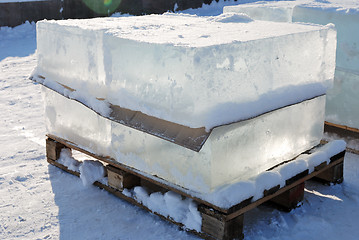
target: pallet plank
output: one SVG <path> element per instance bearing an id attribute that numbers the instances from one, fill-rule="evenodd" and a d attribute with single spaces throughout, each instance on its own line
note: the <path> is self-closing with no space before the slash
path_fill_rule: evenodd
<path id="1" fill-rule="evenodd" d="M 291 210 L 297 207 L 299 203 L 303 200 L 304 196 L 304 191 L 305 183 L 303 182 L 277 196 L 270 199 L 270 201 L 278 205 L 284 210 L 289 212 Z"/>
<path id="2" fill-rule="evenodd" d="M 118 190 L 122 190 L 125 188 L 130 189 L 136 186 L 140 186 L 140 179 L 139 177 L 115 167 L 107 164 L 106 169 L 107 169 L 108 181 L 109 186 L 114 188 Z"/>

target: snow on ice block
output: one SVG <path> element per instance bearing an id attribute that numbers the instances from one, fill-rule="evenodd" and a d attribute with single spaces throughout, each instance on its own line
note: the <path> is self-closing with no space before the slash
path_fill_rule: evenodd
<path id="1" fill-rule="evenodd" d="M 155 175 L 169 182 L 197 192 L 205 193 L 210 192 L 220 186 L 239 181 L 244 181 L 284 161 L 292 158 L 304 151 L 318 144 L 322 136 L 324 115 L 325 95 L 267 113 L 253 119 L 214 128 L 209 137 L 199 152 L 194 151 L 107 119 L 100 116 L 79 102 L 69 99 L 51 90 L 44 88 L 46 107 L 46 123 L 48 133 L 55 135 L 73 142 L 86 149 L 99 155 L 110 156 L 119 162 L 139 170 L 146 174 Z"/>
<path id="2" fill-rule="evenodd" d="M 245 15 L 230 14 L 213 17 L 197 17 L 188 15 L 166 14 L 135 17 L 109 18 L 84 20 L 42 21 L 37 23 L 38 63 L 36 74 L 43 76 L 49 81 L 55 81 L 76 90 L 84 92 L 84 95 L 104 99 L 109 103 L 192 128 L 205 127 L 207 131 L 217 126 L 251 118 L 272 110 L 324 94 L 334 75 L 336 34 L 332 27 L 287 23 L 270 23 L 262 21 L 253 21 Z"/>
<path id="3" fill-rule="evenodd" d="M 247 14 L 253 19 L 273 21 L 290 22 L 307 22 L 319 24 L 323 24 L 334 23 L 337 30 L 337 40 L 336 69 L 334 83 L 334 88 L 328 92 L 326 111 L 326 120 L 331 122 L 356 128 L 359 128 L 359 121 L 354 119 L 359 119 L 359 113 L 357 109 L 358 98 L 357 94 L 359 79 L 359 30 L 358 26 L 359 18 L 359 2 L 352 1 L 346 2 L 335 0 L 327 1 L 287 2 L 260 2 L 256 4 L 247 4 L 225 7 L 223 11 L 227 13 L 232 12 Z"/>

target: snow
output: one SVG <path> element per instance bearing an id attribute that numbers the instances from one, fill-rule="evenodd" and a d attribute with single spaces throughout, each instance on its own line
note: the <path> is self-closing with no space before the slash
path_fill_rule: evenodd
<path id="1" fill-rule="evenodd" d="M 1 116 L 0 123 L 0 235 L 2 239 L 172 239 L 198 239 L 197 237 L 187 233 L 151 214 L 94 187 L 84 187 L 81 180 L 53 166 L 47 164 L 45 154 L 45 136 L 44 109 L 40 86 L 32 83 L 27 78 L 36 64 L 35 49 L 35 25 L 25 24 L 13 29 L 1 28 L 0 33 L 0 102 Z M 292 239 L 296 240 L 307 239 L 323 239 L 334 240 L 339 239 L 356 240 L 359 235 L 358 223 L 359 209 L 359 156 L 348 152 L 345 157 L 344 170 L 344 181 L 341 185 L 326 186 L 313 182 L 307 182 L 302 206 L 288 213 L 284 213 L 267 206 L 261 206 L 245 214 L 244 236 L 251 240 L 263 239 Z M 199 8 L 198 12 L 220 12 L 216 7 L 226 4 L 238 4 L 238 2 L 220 1 L 212 6 L 205 5 L 205 10 Z M 346 1 L 355 5 L 357 1 Z M 27 29 L 24 33 L 21 29 Z"/>

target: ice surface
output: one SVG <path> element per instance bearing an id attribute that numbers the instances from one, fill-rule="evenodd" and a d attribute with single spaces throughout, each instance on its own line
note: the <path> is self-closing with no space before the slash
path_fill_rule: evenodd
<path id="1" fill-rule="evenodd" d="M 359 74 L 354 73 L 337 69 L 335 75 L 334 87 L 328 91 L 326 109 L 326 121 L 347 126 L 353 127 L 359 129 L 359 78 Z"/>
<path id="2" fill-rule="evenodd" d="M 356 128 L 359 128 L 359 112 L 358 107 L 359 99 L 357 96 L 359 80 L 359 30 L 358 26 L 359 18 L 359 2 L 347 1 L 334 1 L 330 1 L 274 2 L 260 2 L 256 4 L 246 4 L 242 5 L 225 7 L 223 12 L 236 12 L 248 14 L 251 18 L 255 19 L 275 21 L 302 22 L 307 22 L 319 24 L 323 24 L 334 23 L 337 30 L 337 42 L 336 69 L 334 83 L 334 88 L 330 90 L 327 95 L 326 118 L 327 121 Z"/>
<path id="3" fill-rule="evenodd" d="M 261 113 L 324 94 L 334 75 L 335 32 L 331 27 L 284 23 L 271 23 L 260 21 L 252 21 L 247 16 L 230 14 L 214 17 L 197 17 L 186 15 L 167 14 L 136 17 L 57 21 L 42 21 L 37 24 L 38 44 L 38 68 L 36 73 L 43 76 L 48 80 L 59 82 L 95 98 L 104 98 L 110 103 L 134 110 L 169 121 L 192 127 L 204 127 L 208 130 L 215 126 L 253 117 Z M 295 90 L 298 94 L 288 94 Z"/>
<path id="4" fill-rule="evenodd" d="M 304 151 L 318 144 L 322 137 L 324 114 L 325 96 L 318 97 L 313 99 L 268 113 L 253 119 L 215 128 L 210 135 L 199 153 L 164 140 L 109 120 L 98 115 L 88 108 L 78 102 L 66 98 L 51 90 L 45 89 L 46 103 L 46 120 L 48 132 L 76 143 L 84 148 L 101 155 L 110 156 L 118 161 L 148 174 L 154 175 L 185 188 L 200 192 L 209 192 L 220 186 L 237 181 L 248 179 L 269 168 L 281 162 L 292 158 Z"/>
<path id="5" fill-rule="evenodd" d="M 93 111 L 88 109 L 79 103 L 71 101 L 64 97 L 59 97 L 60 95 L 53 91 L 43 87 L 44 99 L 46 99 L 45 113 L 46 117 L 46 125 L 49 133 L 56 133 L 57 136 L 66 138 L 70 136 L 77 140 L 76 143 L 88 148 L 100 155 L 106 156 L 109 151 L 111 140 L 111 129 L 109 121 L 101 117 Z"/>
<path id="6" fill-rule="evenodd" d="M 279 166 L 269 171 L 264 171 L 250 179 L 243 181 L 241 181 L 221 187 L 210 193 L 206 194 L 198 194 L 196 196 L 220 207 L 225 208 L 229 208 L 243 201 L 253 197 L 252 201 L 255 201 L 263 197 L 264 190 L 268 190 L 278 185 L 283 188 L 286 184 L 286 180 L 308 169 L 310 173 L 314 171 L 314 168 L 324 162 L 329 163 L 331 157 L 344 151 L 346 147 L 346 143 L 342 140 L 335 140 L 321 147 L 314 149 L 311 154 L 304 154 L 299 156 L 294 160 Z"/>
<path id="7" fill-rule="evenodd" d="M 223 9 L 223 13 L 236 12 L 246 14 L 252 18 L 256 20 L 270 21 L 281 22 L 292 22 L 293 10 L 296 5 L 298 5 L 298 2 L 292 1 L 286 2 L 288 1 L 277 1 L 271 2 L 263 1 L 259 1 L 259 2 L 247 4 L 241 4 L 233 6 L 225 6 Z"/>
<path id="8" fill-rule="evenodd" d="M 359 18 L 359 3 L 358 5 L 358 9 L 349 8 L 343 11 L 343 7 L 336 7 L 334 8 L 331 6 L 327 8 L 325 3 L 313 6 L 309 4 L 296 6 L 293 12 L 293 22 L 310 22 L 320 24 L 334 23 L 337 30 L 337 38 L 338 40 L 337 49 L 336 66 L 347 71 L 353 71 L 359 74 L 359 30 L 358 26 Z"/>

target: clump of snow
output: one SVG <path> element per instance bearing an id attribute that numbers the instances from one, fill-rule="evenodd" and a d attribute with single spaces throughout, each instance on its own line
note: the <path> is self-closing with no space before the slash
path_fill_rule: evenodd
<path id="1" fill-rule="evenodd" d="M 240 13 L 225 13 L 218 16 L 213 17 L 209 17 L 208 20 L 213 22 L 232 23 L 247 23 L 252 21 L 254 20 L 247 15 L 248 14 Z"/>
<path id="2" fill-rule="evenodd" d="M 234 201 L 239 203 L 255 195 L 256 187 L 255 183 L 252 181 L 243 181 L 236 183 L 223 187 L 219 190 L 212 193 L 206 195 L 206 200 L 216 205 L 217 206 L 233 206 Z"/>
<path id="3" fill-rule="evenodd" d="M 321 147 L 319 151 L 326 153 L 328 157 L 329 158 L 345 150 L 346 148 L 346 142 L 343 140 L 335 140 L 326 144 L 322 147 Z"/>
<path id="4" fill-rule="evenodd" d="M 282 182 L 282 177 L 280 173 L 279 172 L 271 171 L 267 171 L 260 174 L 252 180 L 255 182 L 256 190 L 253 196 L 253 200 L 261 199 L 260 198 L 264 196 L 263 195 L 264 190 L 268 190 L 278 185 L 278 183 Z"/>
<path id="5" fill-rule="evenodd" d="M 59 159 L 56 161 L 65 166 L 70 170 L 81 173 L 80 174 L 80 178 L 85 186 L 89 186 L 93 184 L 94 182 L 99 181 L 99 182 L 107 184 L 107 181 L 103 178 L 105 178 L 105 169 L 102 163 L 98 161 L 90 160 L 85 160 L 82 162 L 76 160 L 72 155 L 72 154 L 71 150 L 67 148 L 63 148 L 61 151 Z"/>
<path id="6" fill-rule="evenodd" d="M 78 161 L 72 157 L 72 154 L 71 149 L 65 148 L 64 147 L 61 151 L 59 159 L 57 161 L 61 164 L 65 166 L 70 170 L 77 172 L 79 172 L 79 168 L 81 164 L 82 163 Z"/>
<path id="7" fill-rule="evenodd" d="M 95 182 L 104 178 L 105 174 L 105 169 L 102 163 L 98 161 L 89 160 L 85 160 L 80 166 L 79 168 L 80 172 L 80 177 L 82 181 L 85 186 L 89 186 L 93 184 Z"/>
<path id="8" fill-rule="evenodd" d="M 181 195 L 178 194 L 171 191 L 165 192 L 167 193 L 156 192 L 149 194 L 145 188 L 139 186 L 130 191 L 125 189 L 123 193 L 127 196 L 135 197 L 134 198 L 152 211 L 160 214 L 166 217 L 170 217 L 175 221 L 184 224 L 185 229 L 195 230 L 199 232 L 201 231 L 202 219 L 200 214 L 197 208 L 197 204 L 191 199 L 187 198 L 183 199 Z"/>

